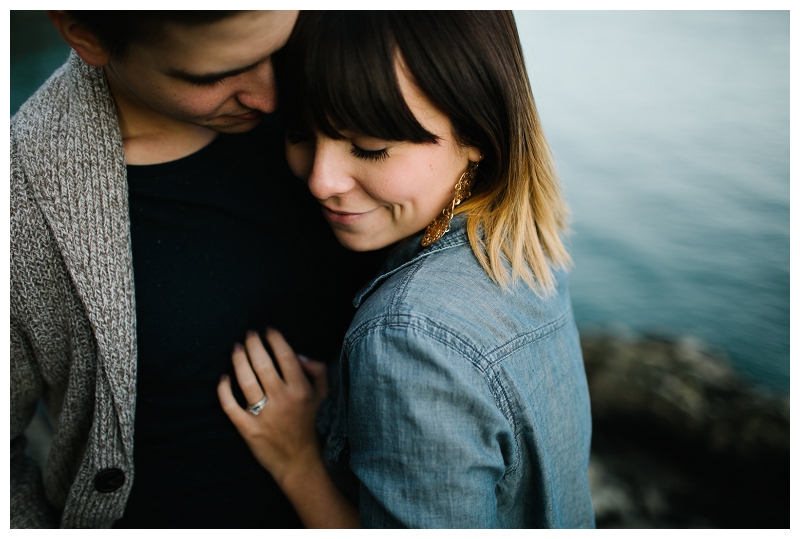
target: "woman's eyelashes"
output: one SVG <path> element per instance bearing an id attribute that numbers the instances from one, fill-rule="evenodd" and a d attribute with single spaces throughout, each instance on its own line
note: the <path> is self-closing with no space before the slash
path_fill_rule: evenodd
<path id="1" fill-rule="evenodd" d="M 388 158 L 389 156 L 388 148 L 385 148 L 377 150 L 367 150 L 362 148 L 351 142 L 350 145 L 350 153 L 354 156 L 360 159 L 375 161 L 379 161 Z M 308 135 L 296 132 L 286 132 L 286 140 L 292 145 L 312 143 L 316 143 L 316 137 L 312 135 Z"/>
<path id="2" fill-rule="evenodd" d="M 351 147 L 350 150 L 351 154 L 358 158 L 368 160 L 379 161 L 385 159 L 389 156 L 387 148 L 385 148 L 378 150 L 366 150 L 359 147 L 351 143 Z"/>

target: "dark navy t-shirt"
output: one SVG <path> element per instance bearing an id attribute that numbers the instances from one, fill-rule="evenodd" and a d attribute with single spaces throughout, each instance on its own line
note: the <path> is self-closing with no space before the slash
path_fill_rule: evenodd
<path id="1" fill-rule="evenodd" d="M 284 160 L 282 131 L 268 117 L 257 129 L 243 134 L 219 136 L 201 151 L 176 161 L 152 166 L 128 166 L 128 177 L 137 324 L 138 366 L 134 448 L 135 477 L 129 503 L 117 527 L 258 528 L 299 527 L 298 517 L 267 472 L 259 465 L 217 401 L 216 386 L 222 373 L 232 374 L 231 349 L 251 329 L 262 332 L 268 324 L 280 330 L 297 352 L 326 361 L 336 356 L 354 310 L 350 301 L 356 289 L 377 267 L 378 254 L 354 254 L 340 247 L 302 181 L 292 176 Z"/>

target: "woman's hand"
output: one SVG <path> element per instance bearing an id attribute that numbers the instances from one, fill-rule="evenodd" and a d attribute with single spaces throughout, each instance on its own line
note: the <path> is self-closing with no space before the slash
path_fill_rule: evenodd
<path id="1" fill-rule="evenodd" d="M 257 415 L 241 408 L 233 397 L 229 378 L 224 375 L 218 386 L 218 395 L 223 408 L 261 465 L 269 471 L 292 504 L 307 528 L 354 528 L 360 526 L 357 510 L 338 489 L 329 476 L 322 461 L 315 426 L 317 410 L 328 391 L 325 365 L 297 356 L 278 331 L 268 328 L 265 335 L 284 378 L 279 375 L 259 336 L 254 332 L 248 332 L 244 347 L 236 344 L 232 357 L 237 380 L 248 403 L 252 405 L 267 397 L 266 403 Z M 313 387 L 306 377 L 304 371 L 313 378 Z"/>
<path id="2" fill-rule="evenodd" d="M 320 468 L 321 458 L 315 423 L 318 408 L 328 391 L 325 364 L 297 357 L 277 329 L 268 328 L 265 334 L 284 379 L 279 374 L 256 332 L 248 332 L 244 347 L 236 343 L 232 356 L 236 378 L 249 405 L 257 403 L 266 395 L 267 399 L 263 409 L 256 415 L 240 407 L 233 396 L 229 377 L 223 376 L 218 386 L 218 395 L 223 409 L 244 439 L 260 464 L 268 470 L 281 487 L 311 470 Z M 313 380 L 313 387 L 305 375 L 304 370 Z"/>

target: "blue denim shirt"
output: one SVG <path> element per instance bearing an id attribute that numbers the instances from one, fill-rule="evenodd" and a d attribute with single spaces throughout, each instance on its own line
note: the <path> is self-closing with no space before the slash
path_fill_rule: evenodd
<path id="1" fill-rule="evenodd" d="M 362 527 L 388 527 L 463 528 L 594 527 L 594 518 L 587 477 L 591 432 L 590 405 L 580 345 L 568 295 L 566 274 L 559 271 L 556 294 L 542 300 L 521 281 L 506 291 L 491 281 L 475 257 L 467 239 L 464 217 L 457 216 L 446 236 L 427 248 L 422 248 L 416 236 L 391 253 L 380 276 L 363 288 L 354 301 L 358 310 L 345 339 L 337 370 L 333 369 L 333 397 L 319 423 L 328 439 L 324 452 L 329 470 L 340 487 L 358 501 Z"/>

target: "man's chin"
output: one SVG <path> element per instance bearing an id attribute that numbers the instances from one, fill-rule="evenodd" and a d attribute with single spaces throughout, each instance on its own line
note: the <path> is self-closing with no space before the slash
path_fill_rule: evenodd
<path id="1" fill-rule="evenodd" d="M 257 126 L 263 118 L 263 115 L 251 120 L 249 120 L 232 123 L 223 123 L 223 122 L 207 124 L 205 127 L 221 133 L 230 134 L 243 133 L 251 130 Z"/>

